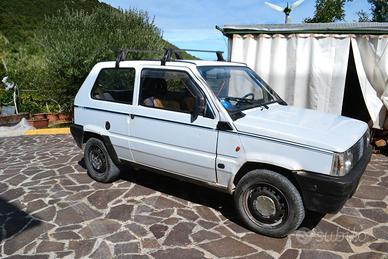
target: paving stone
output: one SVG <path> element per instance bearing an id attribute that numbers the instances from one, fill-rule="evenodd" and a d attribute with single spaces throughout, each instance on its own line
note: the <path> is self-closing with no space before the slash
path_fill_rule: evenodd
<path id="1" fill-rule="evenodd" d="M 75 251 L 75 257 L 78 258 L 85 257 L 92 252 L 95 242 L 95 240 L 93 239 L 91 240 L 84 240 L 74 241 L 70 241 L 68 246 L 69 248 L 70 249 Z"/>
<path id="2" fill-rule="evenodd" d="M 124 197 L 125 198 L 136 197 L 141 196 L 145 196 L 153 194 L 155 191 L 149 188 L 139 185 L 135 185 L 134 187 L 127 191 L 127 192 Z"/>
<path id="3" fill-rule="evenodd" d="M 149 216 L 145 215 L 135 215 L 133 220 L 138 223 L 141 224 L 146 225 L 150 225 L 154 224 L 159 223 L 162 219 L 158 217 Z"/>
<path id="4" fill-rule="evenodd" d="M 60 225 L 64 225 L 75 224 L 90 220 L 97 217 L 101 215 L 101 213 L 89 207 L 85 204 L 81 203 L 58 211 L 56 216 L 55 223 L 56 223 Z"/>
<path id="5" fill-rule="evenodd" d="M 366 207 L 371 207 L 386 208 L 387 206 L 388 205 L 384 202 L 380 201 L 367 201 L 365 204 Z"/>
<path id="6" fill-rule="evenodd" d="M 349 259 L 384 259 L 386 258 L 384 254 L 380 253 L 370 252 L 363 252 L 365 253 L 361 253 L 353 255 L 350 256 Z"/>
<path id="7" fill-rule="evenodd" d="M 133 243 L 116 244 L 114 247 L 114 253 L 115 255 L 124 254 L 135 254 L 139 253 L 140 249 L 140 246 L 138 242 L 131 242 Z"/>
<path id="8" fill-rule="evenodd" d="M 110 190 L 101 190 L 97 191 L 92 194 L 87 198 L 89 202 L 90 203 L 94 206 L 99 209 L 103 209 L 107 208 L 107 204 L 111 202 L 115 199 L 123 194 L 126 190 L 114 189 Z"/>
<path id="9" fill-rule="evenodd" d="M 199 217 L 193 210 L 183 209 L 178 209 L 177 212 L 178 215 L 190 221 L 194 221 L 198 219 Z"/>
<path id="10" fill-rule="evenodd" d="M 50 252 L 55 251 L 62 251 L 64 248 L 65 243 L 50 241 L 42 241 L 37 248 L 36 251 L 38 253 Z"/>
<path id="11" fill-rule="evenodd" d="M 114 221 L 107 219 L 99 219 L 92 221 L 79 231 L 79 235 L 80 234 L 85 238 L 91 238 L 115 233 L 118 229 L 120 229 L 121 225 L 115 221 Z"/>
<path id="12" fill-rule="evenodd" d="M 143 237 L 147 235 L 148 233 L 146 229 L 138 224 L 134 223 L 132 223 L 125 226 L 126 227 L 133 233 L 139 237 Z"/>
<path id="13" fill-rule="evenodd" d="M 47 221 L 47 222 L 51 221 L 54 217 L 56 213 L 56 210 L 54 206 L 50 206 L 45 209 L 33 214 L 32 216 L 40 220 Z"/>
<path id="14" fill-rule="evenodd" d="M 156 239 L 158 239 L 164 236 L 164 235 L 168 229 L 168 227 L 164 225 L 159 224 L 155 224 L 150 227 L 150 231 L 152 232 Z"/>
<path id="15" fill-rule="evenodd" d="M 76 225 L 70 225 L 62 227 L 58 227 L 55 231 L 56 232 L 63 232 L 71 230 L 74 230 L 82 228 L 82 225 L 78 224 L 74 224 Z"/>
<path id="16" fill-rule="evenodd" d="M 262 235 L 254 234 L 247 234 L 242 237 L 242 240 L 247 242 L 251 244 L 262 248 L 267 251 L 272 250 L 280 254 L 284 249 L 287 242 L 287 238 L 283 238 L 279 239 L 267 237 Z"/>
<path id="17" fill-rule="evenodd" d="M 157 239 L 151 238 L 146 238 L 142 240 L 142 245 L 143 249 L 155 249 L 160 248 L 160 245 Z"/>
<path id="18" fill-rule="evenodd" d="M 154 216 L 164 218 L 168 218 L 174 213 L 174 209 L 164 209 L 164 210 L 153 212 L 152 211 L 151 216 Z"/>
<path id="19" fill-rule="evenodd" d="M 300 259 L 312 259 L 310 258 L 319 259 L 342 259 L 342 257 L 333 253 L 325 251 L 318 251 L 308 250 L 304 250 L 301 252 Z"/>
<path id="20" fill-rule="evenodd" d="M 375 225 L 376 223 L 367 219 L 363 218 L 350 216 L 346 215 L 342 215 L 333 220 L 335 222 L 346 228 L 351 231 L 358 232 L 362 231 L 371 227 Z"/>
<path id="21" fill-rule="evenodd" d="M 161 221 L 161 223 L 168 225 L 176 225 L 180 220 L 181 222 L 180 218 L 171 217 L 165 220 Z"/>
<path id="22" fill-rule="evenodd" d="M 205 230 L 201 230 L 191 235 L 192 238 L 194 242 L 199 243 L 206 240 L 209 241 L 220 238 L 220 235 L 213 232 L 212 232 Z"/>
<path id="23" fill-rule="evenodd" d="M 249 246 L 241 242 L 236 240 L 229 237 L 227 237 L 214 241 L 207 243 L 198 245 L 205 250 L 218 257 L 244 256 L 245 255 L 255 252 L 256 250 Z"/>
<path id="24" fill-rule="evenodd" d="M 306 236 L 298 236 L 297 234 L 291 236 L 291 248 L 300 249 L 317 249 L 331 251 L 335 251 L 347 253 L 353 253 L 353 251 L 346 239 L 346 235 L 344 234 L 339 235 L 313 234 L 309 234 Z"/>
<path id="25" fill-rule="evenodd" d="M 92 253 L 90 257 L 93 258 L 101 259 L 106 258 L 112 258 L 112 254 L 109 247 L 106 243 L 107 242 L 103 241 L 101 243 L 96 250 Z"/>
<path id="26" fill-rule="evenodd" d="M 119 242 L 128 242 L 136 239 L 136 237 L 132 235 L 129 231 L 125 230 L 116 233 L 106 238 L 106 240 L 108 240 L 114 243 Z"/>
<path id="27" fill-rule="evenodd" d="M 352 244 L 359 247 L 365 244 L 366 243 L 372 242 L 378 239 L 376 239 L 376 238 L 367 234 L 363 233 L 360 234 L 354 237 L 351 241 Z"/>
<path id="28" fill-rule="evenodd" d="M 20 197 L 21 196 L 25 193 L 23 189 L 24 188 L 15 188 L 17 189 L 12 189 L 8 190 L 1 194 L 1 196 L 3 199 L 8 201 L 8 202 Z"/>
<path id="29" fill-rule="evenodd" d="M 62 232 L 52 233 L 51 236 L 56 240 L 76 240 L 81 239 L 81 236 L 76 233 L 72 231 L 64 231 L 66 232 Z"/>
<path id="30" fill-rule="evenodd" d="M 293 234 L 284 239 L 270 238 L 254 233 L 246 228 L 238 221 L 229 196 L 187 183 L 183 183 L 155 174 L 149 174 L 145 171 L 128 177 L 129 181 L 122 180 L 109 184 L 98 183 L 89 177 L 82 165 L 83 154 L 70 136 L 45 136 L 29 137 L 23 136 L 14 138 L 1 139 L 0 167 L 0 257 L 15 256 L 19 258 L 37 257 L 68 258 L 215 258 L 223 257 L 232 258 L 291 258 L 353 258 L 385 258 L 387 254 L 388 226 L 387 216 L 388 170 L 388 157 L 374 155 L 356 193 L 338 213 L 311 220 L 311 231 L 303 232 L 304 226 L 300 229 L 305 235 Z M 130 173 L 129 167 L 123 172 Z"/>
<path id="31" fill-rule="evenodd" d="M 23 234 L 17 235 L 12 238 L 5 241 L 4 246 L 4 253 L 8 255 L 10 255 L 23 247 L 28 244 L 33 240 L 37 238 L 42 234 L 47 232 L 55 226 L 52 224 L 41 222 L 34 220 L 32 220 L 23 232 Z"/>
<path id="32" fill-rule="evenodd" d="M 280 259 L 296 259 L 298 257 L 299 253 L 299 251 L 295 249 L 288 249 L 284 251 L 279 258 Z"/>
<path id="33" fill-rule="evenodd" d="M 369 245 L 369 249 L 370 248 L 373 250 L 381 252 L 387 253 L 388 256 L 388 244 L 387 242 L 381 243 L 383 242 L 377 242 L 379 243 L 374 243 Z"/>
<path id="34" fill-rule="evenodd" d="M 163 244 L 167 246 L 184 246 L 189 244 L 192 242 L 189 240 L 189 236 L 195 226 L 195 224 L 186 222 L 181 222 L 176 225 L 167 236 Z"/>
<path id="35" fill-rule="evenodd" d="M 27 215 L 23 213 L 15 213 L 5 222 L 4 227 L 4 228 L 7 237 L 11 237 L 13 235 L 17 233 L 27 225 L 31 220 L 30 218 L 26 217 Z M 35 220 L 35 224 L 39 224 L 39 222 Z"/>
<path id="36" fill-rule="evenodd" d="M 191 249 L 176 248 L 172 248 L 170 249 L 160 250 L 152 254 L 151 254 L 154 258 L 161 259 L 183 258 L 186 259 L 200 259 L 204 258 L 204 253 L 196 249 L 191 248 Z"/>
<path id="37" fill-rule="evenodd" d="M 388 213 L 387 213 L 382 209 L 363 209 L 359 211 L 363 216 L 367 218 L 380 223 L 384 223 L 388 222 Z"/>
<path id="38" fill-rule="evenodd" d="M 383 240 L 388 240 L 388 226 L 380 226 L 382 227 L 377 227 L 373 229 L 373 233 L 376 238 L 385 239 Z"/>
<path id="39" fill-rule="evenodd" d="M 111 208 L 109 212 L 106 217 L 108 218 L 115 219 L 121 221 L 127 221 L 131 219 L 131 215 L 133 208 L 133 206 L 132 205 L 128 205 L 122 204 L 124 205 L 119 205 Z"/>
<path id="40" fill-rule="evenodd" d="M 374 186 L 370 186 L 360 185 L 360 186 L 356 193 L 355 194 L 356 197 L 364 199 L 379 200 L 383 200 L 388 193 L 388 190 L 385 188 Z"/>
<path id="41" fill-rule="evenodd" d="M 219 222 L 219 218 L 214 214 L 212 210 L 208 208 L 203 206 L 200 206 L 195 208 L 196 212 L 200 215 L 201 218 L 207 221 Z"/>

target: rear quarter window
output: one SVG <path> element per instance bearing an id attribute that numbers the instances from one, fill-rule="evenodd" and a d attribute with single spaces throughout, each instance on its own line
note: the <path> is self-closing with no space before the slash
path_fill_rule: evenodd
<path id="1" fill-rule="evenodd" d="M 134 84 L 135 78 L 135 68 L 121 68 L 117 69 L 113 68 L 108 69 L 102 69 L 99 74 L 91 92 L 91 96 L 93 99 L 105 101 L 121 103 L 128 104 L 132 104 Z"/>

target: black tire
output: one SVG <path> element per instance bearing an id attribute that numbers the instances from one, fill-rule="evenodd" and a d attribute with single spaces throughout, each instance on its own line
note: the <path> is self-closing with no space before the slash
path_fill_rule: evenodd
<path id="1" fill-rule="evenodd" d="M 120 170 L 114 163 L 110 157 L 108 152 L 104 144 L 101 140 L 94 138 L 90 138 L 86 143 L 85 147 L 84 152 L 85 163 L 90 177 L 99 182 L 106 183 L 112 182 L 116 180 L 119 176 Z"/>
<path id="2" fill-rule="evenodd" d="M 238 183 L 234 196 L 235 206 L 240 217 L 245 224 L 252 230 L 261 234 L 273 237 L 284 237 L 296 230 L 304 219 L 305 212 L 301 196 L 297 189 L 292 182 L 282 175 L 273 171 L 267 170 L 254 170 L 247 173 Z"/>

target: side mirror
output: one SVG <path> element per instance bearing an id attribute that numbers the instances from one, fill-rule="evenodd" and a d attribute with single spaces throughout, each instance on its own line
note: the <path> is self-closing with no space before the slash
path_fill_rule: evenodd
<path id="1" fill-rule="evenodd" d="M 195 99 L 195 102 L 194 109 L 191 115 L 191 122 L 193 122 L 197 119 L 199 115 L 203 115 L 204 114 L 205 106 L 205 98 L 201 95 L 197 95 Z"/>

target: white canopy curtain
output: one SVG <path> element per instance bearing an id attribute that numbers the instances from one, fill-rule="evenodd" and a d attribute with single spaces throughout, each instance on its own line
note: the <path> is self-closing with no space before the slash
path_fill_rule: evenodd
<path id="1" fill-rule="evenodd" d="M 341 114 L 349 55 L 350 44 L 357 45 L 355 55 L 357 70 L 360 78 L 362 77 L 365 83 L 360 85 L 364 88 L 363 92 L 366 103 L 373 101 L 373 105 L 367 105 L 369 113 L 376 126 L 381 126 L 381 122 L 378 117 L 382 104 L 379 94 L 383 95 L 384 89 L 387 94 L 387 60 L 388 50 L 385 51 L 387 43 L 379 40 L 369 40 L 373 38 L 342 34 L 274 34 L 270 35 L 264 34 L 253 35 L 249 34 L 242 36 L 234 33 L 231 44 L 231 61 L 244 62 L 253 69 L 278 92 L 281 97 L 290 104 L 297 106 L 335 114 Z M 379 84 L 379 89 L 374 94 L 372 90 L 377 88 Z M 374 63 L 380 69 L 372 68 Z M 381 83 L 375 84 L 378 77 Z M 373 52 L 374 58 L 369 57 Z M 385 53 L 383 58 L 380 53 Z"/>

